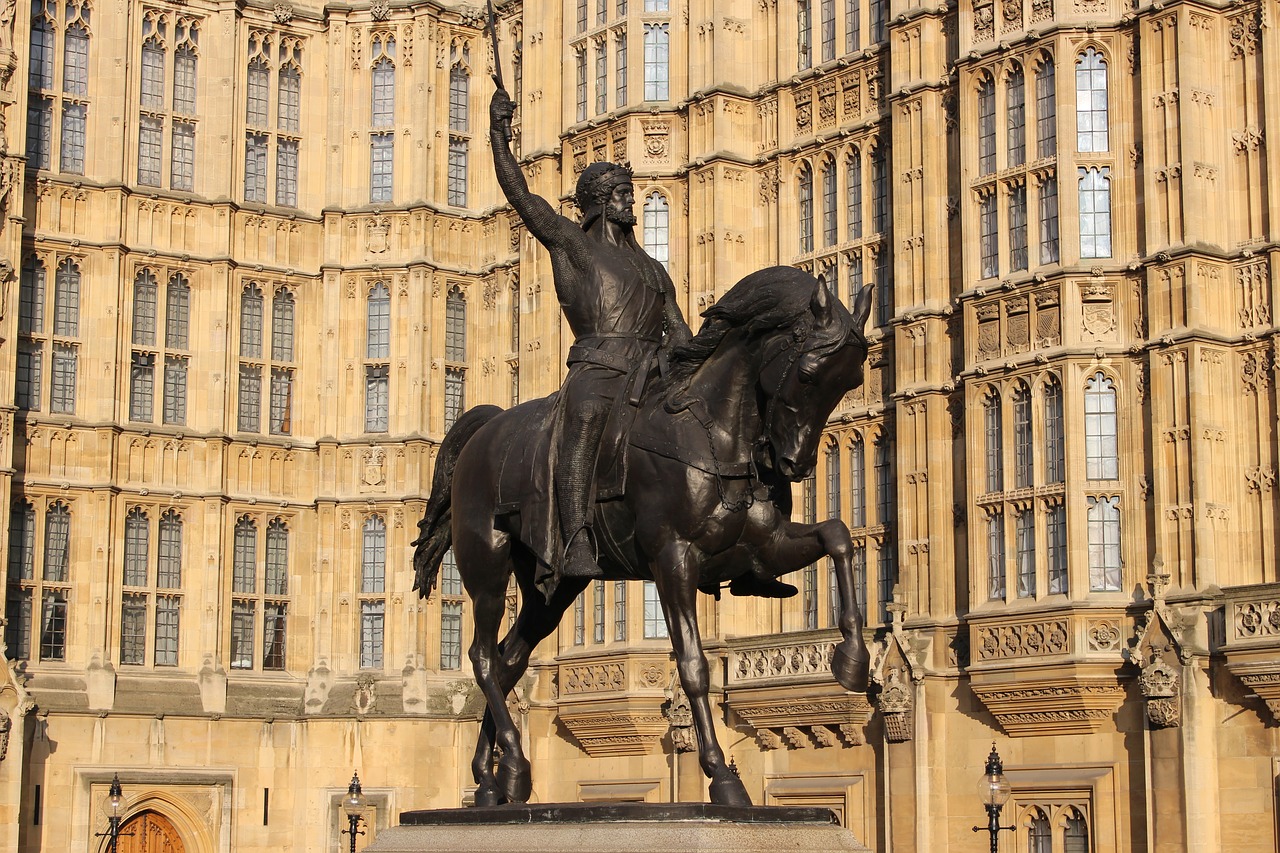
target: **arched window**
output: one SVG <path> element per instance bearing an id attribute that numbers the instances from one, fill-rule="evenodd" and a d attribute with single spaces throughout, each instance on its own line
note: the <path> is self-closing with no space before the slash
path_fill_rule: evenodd
<path id="1" fill-rule="evenodd" d="M 644 24 L 645 94 L 645 101 L 666 101 L 669 97 L 669 24 Z"/>
<path id="2" fill-rule="evenodd" d="M 984 427 L 986 459 L 986 489 L 988 493 L 1003 491 L 1003 452 L 1002 407 L 1000 395 L 993 390 L 984 402 Z"/>
<path id="3" fill-rule="evenodd" d="M 10 517 L 8 577 L 9 581 L 34 579 L 35 551 L 35 509 L 29 502 L 19 501 L 13 504 Z"/>
<path id="4" fill-rule="evenodd" d="M 999 275 L 999 244 L 997 202 L 996 193 L 988 187 L 988 191 L 979 201 L 980 277 L 984 279 L 994 278 Z"/>
<path id="5" fill-rule="evenodd" d="M 142 587 L 147 585 L 149 541 L 149 523 L 145 511 L 139 507 L 134 507 L 126 517 L 125 527 L 123 583 L 125 586 Z"/>
<path id="6" fill-rule="evenodd" d="M 262 291 L 253 283 L 248 283 L 242 291 L 240 310 L 240 356 L 246 358 L 261 358 L 262 352 L 264 302 Z"/>
<path id="7" fill-rule="evenodd" d="M 1033 598 L 1036 594 L 1035 518 L 1032 509 L 1024 509 L 1015 512 L 1015 540 L 1017 567 L 1017 595 L 1021 598 Z"/>
<path id="8" fill-rule="evenodd" d="M 264 592 L 267 595 L 286 595 L 288 590 L 288 530 L 284 522 L 277 518 L 269 522 L 266 538 L 266 558 Z"/>
<path id="9" fill-rule="evenodd" d="M 816 474 L 812 472 L 801 482 L 802 506 L 802 512 L 801 516 L 804 523 L 813 525 L 817 520 L 816 495 Z"/>
<path id="10" fill-rule="evenodd" d="M 449 292 L 446 298 L 445 359 L 452 362 L 466 362 L 466 301 L 460 289 L 454 286 Z"/>
<path id="11" fill-rule="evenodd" d="M 828 518 L 839 518 L 841 513 L 841 453 L 838 445 L 832 445 L 827 450 L 825 456 L 826 478 L 826 506 Z"/>
<path id="12" fill-rule="evenodd" d="M 1005 544 L 1005 526 L 1003 509 L 992 509 L 988 521 L 988 596 L 989 600 L 1003 600 L 1006 595 Z"/>
<path id="13" fill-rule="evenodd" d="M 1044 414 L 1045 483 L 1059 483 L 1065 480 L 1065 438 L 1064 434 L 1062 389 L 1056 378 L 1052 377 L 1043 386 Z"/>
<path id="14" fill-rule="evenodd" d="M 1088 497 L 1088 542 L 1090 591 L 1119 591 L 1121 587 L 1121 561 L 1119 497 L 1092 497 Z"/>
<path id="15" fill-rule="evenodd" d="M 1082 153 L 1109 151 L 1108 126 L 1108 93 L 1107 66 L 1104 58 L 1096 49 L 1089 47 L 1077 58 L 1076 69 L 1077 150 Z"/>
<path id="16" fill-rule="evenodd" d="M 1080 251 L 1081 258 L 1107 258 L 1112 256 L 1112 233 L 1110 191 L 1110 167 L 1078 168 L 1079 184 Z"/>
<path id="17" fill-rule="evenodd" d="M 55 41 L 54 24 L 44 3 L 37 2 L 32 4 L 33 16 L 30 34 L 29 88 L 35 90 L 48 90 L 53 88 L 53 78 Z"/>
<path id="18" fill-rule="evenodd" d="M 190 286 L 182 274 L 176 274 L 168 281 L 166 293 L 166 324 L 165 347 L 175 349 L 189 349 Z"/>
<path id="19" fill-rule="evenodd" d="M 395 69 L 395 40 L 387 36 L 377 36 L 373 43 L 373 54 L 371 100 L 371 126 L 375 129 L 371 135 L 370 188 L 370 203 L 388 202 L 392 200 L 394 149 Z"/>
<path id="20" fill-rule="evenodd" d="M 366 327 L 366 358 L 371 359 L 389 359 L 390 335 L 390 296 L 388 287 L 382 282 L 377 282 L 371 289 L 366 301 L 367 312 Z"/>
<path id="21" fill-rule="evenodd" d="M 1085 384 L 1085 399 L 1086 478 L 1092 480 L 1118 480 L 1117 409 L 1116 393 L 1112 380 L 1103 373 L 1098 371 Z"/>
<path id="22" fill-rule="evenodd" d="M 233 592 L 252 593 L 256 590 L 257 531 L 255 522 L 245 516 L 237 521 L 234 532 L 233 553 Z"/>
<path id="23" fill-rule="evenodd" d="M 286 290 L 280 290 L 274 295 L 272 303 L 272 359 L 276 361 L 294 361 L 294 337 L 295 303 L 292 293 Z"/>
<path id="24" fill-rule="evenodd" d="M 74 337 L 78 336 L 78 327 L 81 290 L 81 273 L 77 263 L 68 257 L 60 263 L 55 278 L 54 311 L 55 315 L 53 333 L 59 336 Z"/>
<path id="25" fill-rule="evenodd" d="M 183 534 L 183 520 L 174 510 L 168 510 L 161 516 L 159 524 L 159 546 L 156 587 L 175 590 L 181 586 L 181 573 Z"/>
<path id="26" fill-rule="evenodd" d="M 1025 271 L 1028 267 L 1027 191 L 1025 183 L 1008 186 L 1009 267 L 1011 271 Z"/>
<path id="27" fill-rule="evenodd" d="M 799 234 L 799 250 L 802 254 L 812 252 L 814 247 L 813 241 L 814 227 L 813 194 L 813 180 L 812 173 L 808 165 L 804 164 L 800 169 L 798 175 Z"/>
<path id="28" fill-rule="evenodd" d="M 994 79 L 987 75 L 979 83 L 977 97 L 978 143 L 978 175 L 987 175 L 992 173 L 996 170 L 995 95 Z"/>
<path id="29" fill-rule="evenodd" d="M 284 132 L 295 133 L 300 130 L 301 70 L 295 61 L 289 61 L 281 66 L 278 72 L 279 106 L 279 129 Z"/>
<path id="30" fill-rule="evenodd" d="M 518 280 L 513 280 L 510 285 L 509 290 L 510 332 L 510 351 L 519 354 L 521 341 L 521 292 Z"/>
<path id="31" fill-rule="evenodd" d="M 1067 816 L 1064 832 L 1064 853 L 1087 853 L 1090 849 L 1088 824 L 1082 813 L 1072 806 Z"/>
<path id="32" fill-rule="evenodd" d="M 1058 503 L 1049 508 L 1046 515 L 1046 530 L 1049 594 L 1066 594 L 1068 590 L 1066 534 L 1066 514 L 1064 504 Z"/>
<path id="33" fill-rule="evenodd" d="M 461 665 L 462 629 L 462 602 L 463 584 L 451 549 L 444 554 L 441 569 L 441 628 L 440 669 L 445 670 L 459 669 Z"/>
<path id="34" fill-rule="evenodd" d="M 135 346 L 155 346 L 156 330 L 158 287 L 154 274 L 150 270 L 141 269 L 135 278 L 132 319 L 132 341 Z"/>
<path id="35" fill-rule="evenodd" d="M 837 214 L 837 179 L 834 162 L 828 161 L 823 165 L 821 174 L 823 201 L 823 220 L 824 246 L 834 246 L 838 239 Z"/>
<path id="36" fill-rule="evenodd" d="M 846 162 L 847 180 L 847 226 L 849 239 L 856 239 L 862 236 L 863 224 L 862 175 L 861 152 L 855 147 L 850 153 Z"/>
<path id="37" fill-rule="evenodd" d="M 361 593 L 382 593 L 385 589 L 386 549 L 386 530 L 385 523 L 379 516 L 371 516 L 364 522 L 363 531 Z"/>
<path id="38" fill-rule="evenodd" d="M 865 443 L 860 435 L 855 434 L 850 443 L 850 478 L 851 500 L 850 527 L 866 527 L 865 462 Z"/>
<path id="39" fill-rule="evenodd" d="M 1052 853 L 1052 835 L 1048 819 L 1040 808 L 1034 807 L 1028 817 L 1028 853 Z"/>
<path id="40" fill-rule="evenodd" d="M 464 50 L 461 59 L 453 65 L 450 71 L 449 92 L 449 130 L 464 133 L 469 132 L 469 75 L 465 64 L 468 59 L 469 51 Z"/>
<path id="41" fill-rule="evenodd" d="M 1036 72 L 1036 117 L 1037 157 L 1042 158 L 1056 155 L 1056 82 L 1055 67 L 1051 58 L 1046 57 Z"/>
<path id="42" fill-rule="evenodd" d="M 1007 140 L 1007 167 L 1021 166 L 1026 160 L 1026 150 L 1025 77 L 1021 66 L 1014 65 L 1008 76 L 1006 86 Z"/>
<path id="43" fill-rule="evenodd" d="M 44 325 L 46 290 L 46 271 L 43 262 L 33 256 L 24 264 L 20 281 L 19 308 L 19 333 L 42 334 L 44 330 Z"/>
<path id="44" fill-rule="evenodd" d="M 1033 451 L 1031 405 L 1031 397 L 1030 388 L 1020 383 L 1013 393 L 1013 417 L 1015 448 L 1015 488 L 1025 488 L 1032 486 L 1033 476 Z"/>
<path id="45" fill-rule="evenodd" d="M 643 212 L 643 238 L 645 251 L 665 267 L 669 269 L 669 204 L 660 193 L 653 192 L 646 199 Z"/>

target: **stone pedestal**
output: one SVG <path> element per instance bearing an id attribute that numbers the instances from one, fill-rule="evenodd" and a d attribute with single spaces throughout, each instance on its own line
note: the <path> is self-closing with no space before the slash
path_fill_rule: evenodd
<path id="1" fill-rule="evenodd" d="M 838 825 L 830 810 L 815 808 L 768 807 L 731 807 L 694 803 L 661 804 L 625 803 L 617 804 L 549 804 L 407 812 L 401 815 L 401 825 L 383 830 L 367 849 L 371 853 L 474 853 L 481 850 L 496 853 L 710 853 L 831 853 L 868 850 L 846 829 Z"/>

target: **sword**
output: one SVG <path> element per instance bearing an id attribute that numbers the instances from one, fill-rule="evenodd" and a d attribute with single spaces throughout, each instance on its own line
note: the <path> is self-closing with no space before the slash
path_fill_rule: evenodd
<path id="1" fill-rule="evenodd" d="M 506 91 L 502 76 L 502 72 L 499 51 L 496 18 L 492 0 L 486 0 L 487 12 L 487 27 L 489 31 L 494 60 L 494 70 L 492 78 L 498 90 Z M 512 134 L 510 124 L 504 128 L 504 136 L 507 142 L 511 141 Z"/>

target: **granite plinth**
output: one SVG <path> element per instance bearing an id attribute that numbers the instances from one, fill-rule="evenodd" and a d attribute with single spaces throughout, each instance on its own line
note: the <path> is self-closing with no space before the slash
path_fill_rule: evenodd
<path id="1" fill-rule="evenodd" d="M 400 826 L 384 829 L 367 849 L 371 853 L 563 853 L 750 853 L 867 851 L 848 830 L 840 826 L 828 809 L 783 807 L 733 807 L 694 803 L 653 804 L 643 803 L 576 804 L 566 803 L 402 812 Z"/>

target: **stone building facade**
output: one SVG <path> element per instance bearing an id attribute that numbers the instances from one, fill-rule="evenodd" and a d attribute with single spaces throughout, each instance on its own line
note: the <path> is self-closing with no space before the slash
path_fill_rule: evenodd
<path id="1" fill-rule="evenodd" d="M 1274 851 L 1280 743 L 1280 565 L 1277 561 L 1277 223 L 1280 219 L 1280 41 L 1276 1 L 970 0 L 936 6 L 899 0 L 518 0 L 499 4 L 503 73 L 519 103 L 514 142 L 532 187 L 566 211 L 576 175 L 594 159 L 632 163 L 644 245 L 667 264 L 691 319 L 748 272 L 778 262 L 813 270 L 846 297 L 862 282 L 877 285 L 867 382 L 836 408 L 813 480 L 797 486 L 797 515 L 844 518 L 853 530 L 876 683 L 868 698 L 836 688 L 824 660 L 835 638 L 826 565 L 801 571 L 789 601 L 702 600 L 724 742 L 758 803 L 829 805 L 874 850 L 986 850 L 974 781 L 994 740 L 1013 786 L 1004 851 Z M 11 515 L 3 540 L 6 662 L 0 681 L 0 850 L 100 850 L 107 782 L 119 772 L 132 825 L 172 851 L 338 850 L 338 802 L 353 768 L 362 775 L 375 833 L 403 809 L 454 806 L 466 799 L 479 700 L 463 667 L 469 607 L 453 574 L 427 603 L 411 594 L 410 548 L 443 431 L 466 405 L 529 399 L 558 385 L 567 348 L 545 254 L 504 205 L 491 171 L 486 130 L 493 61 L 479 7 L 445 3 L 10 0 L 0 8 L 0 255 L 6 263 L 0 307 L 0 496 Z M 535 798 L 545 801 L 701 799 L 705 793 L 652 588 L 597 583 L 581 599 L 513 697 L 535 769 Z"/>

